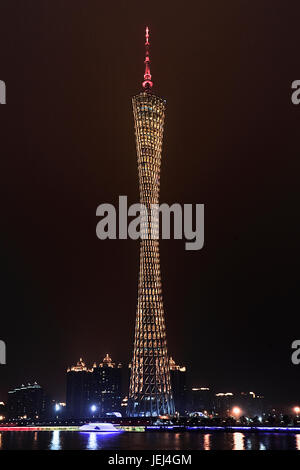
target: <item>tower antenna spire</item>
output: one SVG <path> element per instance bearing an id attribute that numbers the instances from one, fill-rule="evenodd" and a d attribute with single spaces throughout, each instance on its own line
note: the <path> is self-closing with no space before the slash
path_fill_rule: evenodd
<path id="1" fill-rule="evenodd" d="M 149 48 L 150 44 L 149 41 L 149 29 L 147 25 L 145 32 L 145 62 L 144 60 L 145 67 L 144 80 L 142 84 L 143 88 L 146 92 L 149 92 L 153 86 L 153 82 L 151 80 L 150 65 Z"/>

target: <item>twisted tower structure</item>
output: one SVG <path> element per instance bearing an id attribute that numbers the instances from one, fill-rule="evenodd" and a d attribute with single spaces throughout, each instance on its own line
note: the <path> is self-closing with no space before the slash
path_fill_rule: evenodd
<path id="1" fill-rule="evenodd" d="M 147 213 L 142 215 L 140 251 L 140 264 L 133 359 L 131 366 L 131 372 L 128 407 L 128 416 L 151 416 L 174 415 L 174 407 L 170 381 L 169 363 L 167 349 L 165 320 L 162 296 L 158 235 L 158 221 L 156 217 L 150 217 L 152 205 L 159 205 L 159 199 L 161 155 L 166 101 L 152 93 L 153 83 L 151 79 L 149 49 L 149 30 L 147 26 L 145 46 L 146 51 L 144 80 L 142 84 L 143 91 L 132 98 L 134 118 L 140 193 L 140 203 L 147 208 Z"/>

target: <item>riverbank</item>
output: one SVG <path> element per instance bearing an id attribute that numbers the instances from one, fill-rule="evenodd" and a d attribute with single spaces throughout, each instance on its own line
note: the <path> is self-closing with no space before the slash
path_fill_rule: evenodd
<path id="1" fill-rule="evenodd" d="M 120 425 L 117 426 L 118 430 L 125 432 L 174 432 L 178 433 L 187 432 L 246 432 L 257 433 L 261 432 L 286 433 L 300 433 L 300 427 L 264 426 L 184 426 L 162 425 L 140 426 L 124 426 Z M 11 426 L 0 426 L 0 432 L 13 431 L 80 431 L 80 426 Z"/>

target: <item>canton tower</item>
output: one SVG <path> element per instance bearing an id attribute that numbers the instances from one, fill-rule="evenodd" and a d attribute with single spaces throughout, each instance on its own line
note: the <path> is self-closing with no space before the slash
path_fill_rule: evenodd
<path id="1" fill-rule="evenodd" d="M 134 345 L 129 392 L 128 411 L 128 416 L 149 416 L 174 415 L 174 406 L 171 388 L 164 313 L 162 294 L 158 234 L 158 216 L 150 217 L 152 204 L 159 205 L 161 153 L 162 147 L 166 101 L 152 93 L 153 82 L 151 81 L 149 48 L 149 30 L 147 26 L 145 38 L 145 70 L 141 93 L 133 97 L 132 101 L 134 117 L 140 193 L 140 203 L 147 208 L 147 213 L 141 214 L 140 262 Z"/>

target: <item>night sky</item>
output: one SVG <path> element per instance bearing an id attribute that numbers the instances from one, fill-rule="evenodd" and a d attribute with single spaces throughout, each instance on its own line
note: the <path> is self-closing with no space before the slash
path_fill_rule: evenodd
<path id="1" fill-rule="evenodd" d="M 184 241 L 161 241 L 161 264 L 169 353 L 178 363 L 187 365 L 191 386 L 212 386 L 216 391 L 254 391 L 278 401 L 300 402 L 300 367 L 291 364 L 291 342 L 300 338 L 299 298 L 299 138 L 300 108 L 291 103 L 291 82 L 300 78 L 299 31 L 300 6 L 298 1 L 261 0 L 162 2 L 78 0 L 29 0 L 25 2 L 2 0 L 0 8 L 0 77 L 7 85 L 7 105 L 0 107 L 1 161 L 1 257 L 0 338 L 7 343 L 7 366 L 0 366 L 0 399 L 6 401 L 7 390 L 36 379 L 56 399 L 65 400 L 65 370 L 82 356 L 87 363 L 100 362 L 108 351 L 115 361 L 127 363 L 132 356 L 139 259 L 139 242 L 130 240 L 99 240 L 96 236 L 96 207 L 103 202 L 116 204 L 120 195 L 127 195 L 130 204 L 139 201 L 138 181 L 131 97 L 140 91 L 143 77 L 144 27 L 150 26 L 153 91 L 168 100 L 161 172 L 161 203 L 205 203 L 205 247 L 199 251 L 185 251 Z"/>

